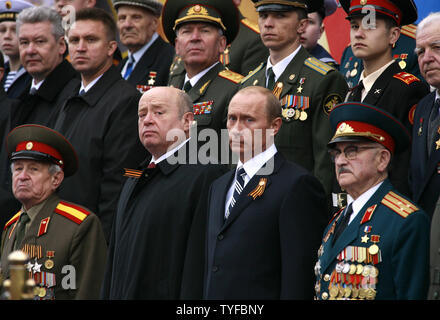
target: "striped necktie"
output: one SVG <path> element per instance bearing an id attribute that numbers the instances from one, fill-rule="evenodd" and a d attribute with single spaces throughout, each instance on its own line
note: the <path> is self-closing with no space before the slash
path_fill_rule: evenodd
<path id="1" fill-rule="evenodd" d="M 226 210 L 225 218 L 226 220 L 229 216 L 230 212 L 234 206 L 244 187 L 244 177 L 246 176 L 246 172 L 242 166 L 237 172 L 237 176 L 235 182 L 235 186 L 233 195 L 229 206 L 227 212 Z"/>
<path id="2" fill-rule="evenodd" d="M 128 62 L 124 76 L 124 79 L 127 80 L 131 73 L 133 69 L 133 65 L 135 61 L 133 57 L 134 56 L 130 56 L 128 60 Z"/>

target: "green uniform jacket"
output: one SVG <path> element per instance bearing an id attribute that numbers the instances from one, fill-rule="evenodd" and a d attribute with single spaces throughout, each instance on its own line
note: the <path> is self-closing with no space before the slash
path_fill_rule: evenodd
<path id="1" fill-rule="evenodd" d="M 348 90 L 347 85 L 341 74 L 326 64 L 311 56 L 303 46 L 289 64 L 279 78 L 275 86 L 274 93 L 282 82 L 282 90 L 279 96 L 283 110 L 283 124 L 275 140 L 278 150 L 284 154 L 288 160 L 295 162 L 312 172 L 324 186 L 327 195 L 330 195 L 335 179 L 334 168 L 327 151 L 327 144 L 333 135 L 328 118 L 328 114 L 335 104 L 342 102 Z M 266 63 L 264 63 L 241 82 L 243 87 L 255 85 L 266 86 Z M 302 115 L 298 117 L 302 110 Z"/>
<path id="2" fill-rule="evenodd" d="M 98 299 L 106 261 L 107 247 L 99 219 L 96 215 L 81 207 L 61 200 L 56 194 L 50 196 L 29 227 L 22 241 L 22 250 L 30 256 L 30 262 L 34 266 L 28 265 L 28 270 L 32 270 L 32 275 L 36 281 L 40 296 L 35 298 L 50 299 Z M 5 226 L 2 236 L 1 259 L 1 267 L 4 277 L 8 278 L 8 255 L 11 253 L 16 234 L 16 224 L 19 219 L 19 211 Z M 66 290 L 61 287 L 65 276 L 64 284 L 70 285 L 70 289 Z M 75 268 L 67 267 L 62 271 L 64 266 L 72 266 Z M 77 289 L 71 289 L 75 283 Z"/>
<path id="3" fill-rule="evenodd" d="M 370 198 L 333 244 L 334 230 L 343 219 L 339 219 L 345 210 L 341 210 L 330 223 L 324 232 L 323 242 L 318 252 L 318 261 L 315 266 L 316 282 L 315 288 L 316 298 L 325 300 L 333 298 L 353 298 L 387 300 L 425 299 L 428 291 L 429 269 L 429 233 L 430 223 L 427 214 L 415 206 L 410 200 L 400 195 L 387 179 Z"/>
<path id="4" fill-rule="evenodd" d="M 220 135 L 221 129 L 226 129 L 226 122 L 228 106 L 230 101 L 233 96 L 239 89 L 239 82 L 243 77 L 238 74 L 228 70 L 220 63 L 218 63 L 204 75 L 188 93 L 194 105 L 193 110 L 194 114 L 194 118 L 197 122 L 197 131 L 199 134 L 201 130 L 209 128 L 216 131 L 218 139 L 219 153 L 222 149 L 222 154 L 228 154 L 228 142 L 223 144 L 220 150 Z M 169 85 L 176 88 L 183 88 L 186 71 L 182 70 L 170 74 Z M 216 158 L 220 159 L 220 155 Z M 224 159 L 228 159 L 226 156 Z"/>

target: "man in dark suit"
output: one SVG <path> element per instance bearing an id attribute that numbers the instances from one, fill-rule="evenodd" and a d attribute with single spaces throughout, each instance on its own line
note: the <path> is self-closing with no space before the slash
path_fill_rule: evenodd
<path id="1" fill-rule="evenodd" d="M 156 31 L 158 26 L 162 8 L 162 4 L 157 0 L 113 0 L 113 4 L 117 12 L 117 24 L 121 42 L 129 49 L 128 57 L 121 61 L 118 67 L 122 77 L 135 86 L 139 91 L 144 92 L 154 86 L 167 86 L 169 71 L 175 53 L 173 46 L 163 40 Z"/>
<path id="2" fill-rule="evenodd" d="M 112 61 L 113 53 L 117 46 L 115 39 L 116 25 L 112 17 L 102 9 L 88 8 L 77 12 L 75 23 L 71 27 L 68 34 L 69 50 L 73 66 L 81 75 L 81 80 L 72 87 L 71 96 L 65 101 L 55 124 L 55 128 L 69 139 L 77 151 L 81 166 L 76 175 L 67 179 L 59 194 L 66 199 L 80 204 L 89 208 L 97 214 L 101 221 L 106 238 L 109 238 L 112 222 L 123 181 L 123 168 L 133 166 L 145 158 L 146 154 L 137 138 L 137 106 L 141 93 L 122 79 Z"/>
<path id="3" fill-rule="evenodd" d="M 410 134 L 403 124 L 389 113 L 378 107 L 356 102 L 348 102 L 335 107 L 330 116 L 330 121 L 335 134 L 328 144 L 329 151 L 340 186 L 346 190 L 353 200 L 335 215 L 324 232 L 322 244 L 318 252 L 318 260 L 315 266 L 316 280 L 316 298 L 324 300 L 330 299 L 391 300 L 426 299 L 429 275 L 429 219 L 425 212 L 409 199 L 398 192 L 389 181 L 388 174 L 391 157 L 407 148 L 410 143 Z"/>
<path id="4" fill-rule="evenodd" d="M 438 29 L 440 26 L 439 14 L 435 14 L 425 21 L 420 27 L 417 32 L 416 39 L 416 51 L 418 58 L 421 74 L 434 90 L 419 102 L 415 112 L 412 136 L 413 140 L 411 158 L 411 167 L 410 171 L 412 192 L 414 201 L 420 205 L 431 217 L 436 203 L 440 193 L 440 120 L 439 116 L 440 100 L 440 54 L 434 49 L 440 39 L 438 35 Z"/>
<path id="5" fill-rule="evenodd" d="M 213 180 L 225 172 L 219 165 L 200 165 L 197 158 L 191 159 L 192 155 L 197 157 L 197 148 L 196 137 L 190 137 L 189 132 L 193 119 L 192 104 L 188 96 L 179 89 L 167 87 L 155 87 L 144 93 L 139 103 L 139 139 L 151 154 L 136 170 L 127 170 L 128 179 L 121 192 L 109 247 L 109 253 L 102 294 L 103 299 L 202 299 L 206 222 L 206 206 L 209 187 Z M 170 132 L 174 132 L 171 140 Z"/>
<path id="6" fill-rule="evenodd" d="M 229 103 L 227 124 L 231 149 L 239 158 L 237 168 L 218 179 L 212 184 L 209 195 L 207 239 L 207 249 L 204 299 L 313 299 L 313 265 L 323 229 L 328 217 L 324 190 L 319 181 L 303 168 L 286 160 L 275 146 L 273 141 L 282 124 L 280 103 L 270 91 L 262 87 L 249 87 L 238 92 Z"/>
<path id="7" fill-rule="evenodd" d="M 375 24 L 370 25 L 366 23 L 370 10 L 361 10 L 363 6 L 359 6 L 359 0 L 346 0 L 341 2 L 348 15 L 347 18 L 350 22 L 351 28 L 350 32 L 351 44 L 355 56 L 363 60 L 363 68 L 358 85 L 351 91 L 346 100 L 361 102 L 380 107 L 392 114 L 410 130 L 412 129 L 414 111 L 418 101 L 429 92 L 428 86 L 413 75 L 402 71 L 398 62 L 392 58 L 392 48 L 400 36 L 400 25 L 414 22 L 417 18 L 417 9 L 413 0 L 397 1 L 390 1 L 378 0 L 368 1 L 368 6 L 375 9 Z M 393 158 L 390 179 L 395 188 L 405 195 L 410 196 L 411 192 L 409 187 L 408 176 L 410 156 L 410 148 Z M 385 6 L 389 6 L 386 12 L 380 9 Z"/>

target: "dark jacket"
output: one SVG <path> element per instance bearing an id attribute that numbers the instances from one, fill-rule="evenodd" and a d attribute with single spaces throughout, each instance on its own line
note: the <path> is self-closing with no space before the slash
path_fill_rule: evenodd
<path id="1" fill-rule="evenodd" d="M 108 240 L 120 190 L 123 182 L 123 168 L 136 166 L 146 156 L 146 152 L 139 141 L 137 127 L 137 112 L 140 93 L 122 78 L 115 67 L 111 66 L 91 89 L 83 96 L 78 96 L 80 85 L 79 80 L 73 91 L 73 96 L 66 100 L 56 122 L 55 129 L 64 135 L 72 144 L 78 154 L 79 162 L 79 169 L 74 176 L 69 177 L 64 181 L 59 193 L 62 198 L 82 205 L 90 209 L 97 214 L 102 223 L 104 232 Z"/>
<path id="2" fill-rule="evenodd" d="M 204 299 L 239 299 L 244 300 L 265 299 L 313 299 L 313 268 L 322 233 L 328 217 L 324 190 L 316 178 L 299 166 L 289 162 L 278 152 L 275 156 L 273 174 L 265 175 L 258 172 L 246 185 L 226 221 L 224 220 L 226 195 L 235 175 L 235 171 L 229 172 L 218 179 L 212 184 L 209 195 L 207 239 L 207 256 L 205 274 L 205 284 Z M 255 199 L 249 194 L 262 184 L 263 179 L 267 179 L 264 191 Z"/>
<path id="3" fill-rule="evenodd" d="M 31 83 L 32 79 L 32 77 L 27 73 L 25 69 L 21 66 L 17 72 L 16 78 L 14 80 L 10 86 L 7 91 L 7 96 L 14 99 L 19 97 L 23 92 L 28 89 Z M 9 66 L 9 62 L 5 62 L 5 70 L 4 75 L 0 83 L 3 88 L 6 80 L 6 78 L 10 70 Z"/>

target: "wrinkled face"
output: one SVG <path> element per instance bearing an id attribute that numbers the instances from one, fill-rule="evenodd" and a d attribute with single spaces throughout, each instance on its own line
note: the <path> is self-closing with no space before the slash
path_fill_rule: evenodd
<path id="1" fill-rule="evenodd" d="M 219 60 L 220 54 L 226 49 L 226 37 L 221 35 L 218 28 L 207 23 L 191 22 L 190 23 L 186 23 L 179 27 L 175 43 L 176 52 L 182 59 L 186 65 L 197 67 L 197 69 L 204 70 Z"/>
<path id="2" fill-rule="evenodd" d="M 419 67 L 422 75 L 430 85 L 438 89 L 440 88 L 440 22 L 434 22 L 418 31 L 416 38 L 416 52 L 418 56 Z"/>
<path id="3" fill-rule="evenodd" d="M 70 29 L 68 34 L 69 52 L 71 58 L 71 62 L 74 68 L 83 75 L 92 76 L 98 74 L 111 63 L 113 54 L 116 49 L 116 41 L 110 41 L 105 27 L 103 23 L 99 21 L 85 20 L 81 20 L 74 23 Z"/>
<path id="4" fill-rule="evenodd" d="M 382 56 L 390 50 L 391 50 L 392 46 L 398 39 L 400 35 L 400 29 L 396 27 L 394 28 L 388 29 L 384 20 L 379 18 L 376 19 L 375 27 L 364 24 L 362 18 L 354 18 L 349 21 L 351 26 L 350 33 L 351 46 L 354 54 L 358 59 L 371 60 L 376 59 Z"/>
<path id="5" fill-rule="evenodd" d="M 317 44 L 324 30 L 321 21 L 319 14 L 317 12 L 313 12 L 308 14 L 308 23 L 306 28 L 304 32 L 300 36 L 300 43 L 308 50 L 312 50 Z"/>
<path id="6" fill-rule="evenodd" d="M 179 102 L 175 88 L 159 87 L 148 90 L 142 97 L 139 102 L 138 115 L 138 123 L 139 137 L 141 142 L 144 146 L 156 159 L 167 152 L 168 148 L 177 140 L 176 135 L 179 135 L 179 140 L 186 138 L 182 136 L 188 131 L 191 122 L 193 118 L 192 113 L 188 112 L 182 115 L 180 111 Z"/>
<path id="7" fill-rule="evenodd" d="M 20 59 L 24 68 L 29 72 L 33 78 L 40 80 L 44 79 L 63 59 L 63 55 L 66 49 L 65 43 L 63 37 L 56 39 L 52 33 L 52 26 L 50 22 L 46 21 L 45 22 L 31 23 L 24 23 L 20 28 L 18 37 L 19 43 Z"/>
<path id="8" fill-rule="evenodd" d="M 19 57 L 19 51 L 18 40 L 16 32 L 16 21 L 4 21 L 0 23 L 0 50 L 7 56 L 11 57 L 11 56 L 15 57 Z"/>
<path id="9" fill-rule="evenodd" d="M 379 152 L 390 153 L 379 145 L 374 143 L 356 142 L 341 142 L 336 144 L 335 148 L 341 152 L 335 160 L 335 167 L 336 175 L 339 185 L 351 195 L 360 195 L 374 185 L 386 168 L 388 164 L 388 162 L 379 157 Z M 347 159 L 343 151 L 347 148 L 355 145 L 358 149 L 358 151 L 355 158 L 351 160 Z"/>
<path id="10" fill-rule="evenodd" d="M 273 121 L 269 121 L 267 112 L 265 107 L 266 101 L 266 97 L 259 93 L 238 93 L 232 98 L 228 108 L 227 126 L 229 137 L 229 141 L 232 152 L 240 155 L 240 159 L 243 163 L 269 147 L 269 142 L 279 130 L 279 126 Z"/>
<path id="11" fill-rule="evenodd" d="M 49 164 L 44 162 L 22 159 L 24 160 L 14 160 L 12 167 L 12 190 L 15 198 L 21 202 L 24 206 L 27 209 L 45 200 L 59 187 L 64 177 L 64 175 L 62 171 L 51 174 L 49 171 Z"/>
<path id="12" fill-rule="evenodd" d="M 271 50 L 278 51 L 286 50 L 287 49 L 299 40 L 299 34 L 303 34 L 307 24 L 307 19 L 299 20 L 298 17 L 298 13 L 294 11 L 282 12 L 277 12 L 265 11 L 263 12 L 259 12 L 258 22 L 260 30 L 260 36 L 264 45 Z"/>
<path id="13" fill-rule="evenodd" d="M 158 24 L 158 18 L 149 11 L 138 7 L 130 6 L 119 6 L 117 14 L 117 25 L 119 32 L 121 42 L 131 50 L 129 51 L 136 52 L 150 40 L 157 28 Z"/>

